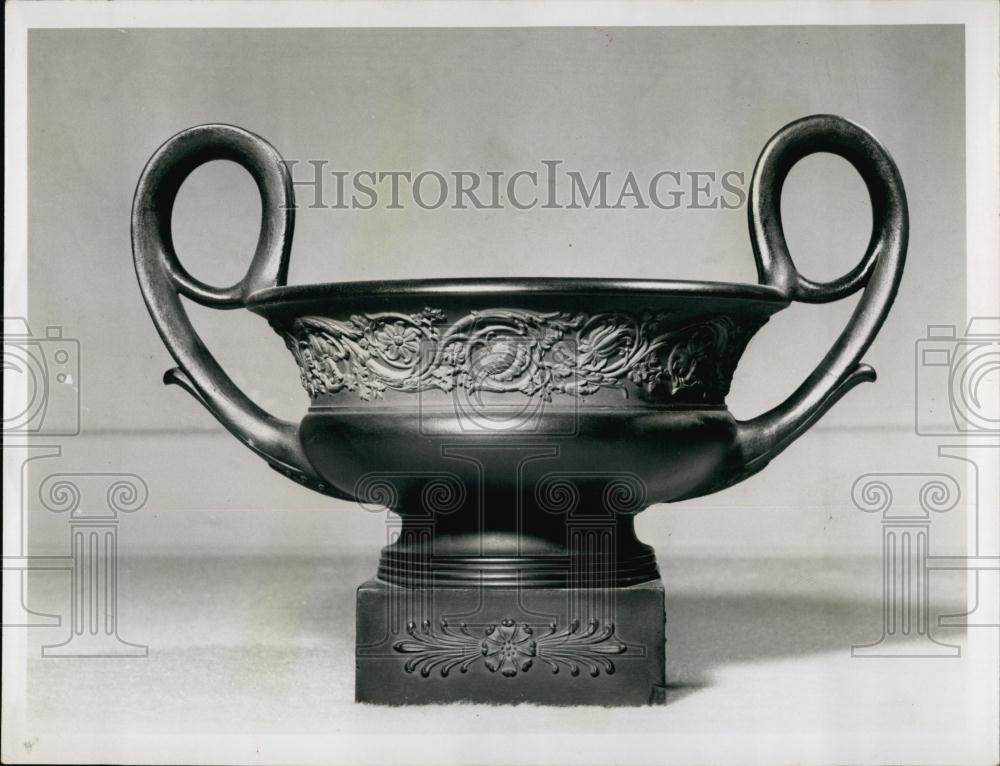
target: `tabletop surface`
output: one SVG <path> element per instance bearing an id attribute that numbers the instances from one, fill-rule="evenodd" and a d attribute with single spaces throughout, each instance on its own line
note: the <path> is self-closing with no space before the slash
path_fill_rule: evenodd
<path id="1" fill-rule="evenodd" d="M 42 658 L 40 646 L 64 641 L 68 626 L 28 629 L 25 706 L 27 738 L 17 758 L 40 762 L 60 759 L 141 762 L 378 762 L 395 763 L 790 762 L 977 762 L 983 753 L 971 680 L 976 671 L 964 652 L 953 658 L 852 658 L 851 645 L 877 642 L 882 630 L 881 561 L 877 558 L 724 558 L 717 556 L 659 556 L 667 594 L 667 705 L 635 709 L 463 705 L 392 708 L 358 705 L 353 702 L 354 589 L 375 570 L 375 556 L 333 552 L 327 557 L 122 557 L 119 574 L 119 636 L 149 648 L 147 658 Z M 32 607 L 57 613 L 65 608 L 68 572 L 33 573 L 30 590 Z M 931 614 L 965 611 L 964 578 L 942 573 L 932 597 Z M 937 642 L 965 648 L 971 629 L 933 627 Z"/>

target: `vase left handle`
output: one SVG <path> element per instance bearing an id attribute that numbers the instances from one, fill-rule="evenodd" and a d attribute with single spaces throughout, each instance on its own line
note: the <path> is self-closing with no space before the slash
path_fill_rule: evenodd
<path id="1" fill-rule="evenodd" d="M 134 262 L 139 285 L 156 329 L 178 366 L 165 372 L 164 383 L 181 385 L 237 438 L 277 470 L 312 489 L 344 499 L 350 499 L 323 481 L 313 468 L 302 450 L 296 425 L 272 416 L 251 401 L 219 366 L 192 326 L 179 296 L 212 308 L 226 309 L 243 308 L 248 297 L 262 288 L 285 285 L 294 223 L 294 197 L 290 175 L 278 152 L 259 136 L 232 125 L 209 124 L 189 128 L 166 141 L 150 158 L 140 177 L 134 198 L 131 223 Z M 249 172 L 261 195 L 262 219 L 258 242 L 249 269 L 241 280 L 225 289 L 211 286 L 190 275 L 180 262 L 174 248 L 171 231 L 172 208 L 181 185 L 194 169 L 212 160 L 232 160 Z"/>

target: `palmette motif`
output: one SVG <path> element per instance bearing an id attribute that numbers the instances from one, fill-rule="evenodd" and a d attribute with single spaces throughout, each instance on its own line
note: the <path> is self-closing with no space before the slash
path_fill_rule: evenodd
<path id="1" fill-rule="evenodd" d="M 579 620 L 573 620 L 560 631 L 555 623 L 548 624 L 538 636 L 530 625 L 505 618 L 498 623 L 486 626 L 481 637 L 472 633 L 466 623 L 460 623 L 456 629 L 442 618 L 439 630 L 433 630 L 427 619 L 419 625 L 411 621 L 407 626 L 408 639 L 395 642 L 392 649 L 401 654 L 411 655 L 402 668 L 407 673 L 419 672 L 425 679 L 435 670 L 445 679 L 456 667 L 463 674 L 480 661 L 488 671 L 510 678 L 530 670 L 535 659 L 542 661 L 554 675 L 565 667 L 574 678 L 585 667 L 591 677 L 599 677 L 601 670 L 610 675 L 616 671 L 610 656 L 626 654 L 629 647 L 617 637 L 613 623 L 606 623 L 602 629 L 597 619 L 590 619 L 584 628 Z"/>
<path id="2" fill-rule="evenodd" d="M 381 398 L 386 391 L 415 392 L 433 389 L 449 392 L 460 387 L 470 392 L 519 393 L 550 401 L 554 393 L 585 397 L 605 388 L 617 388 L 627 395 L 626 380 L 644 392 L 666 399 L 696 403 L 721 403 L 729 389 L 730 380 L 740 354 L 759 323 L 738 323 L 728 315 L 681 326 L 669 323 L 670 312 L 645 312 L 639 315 L 622 312 L 594 314 L 503 309 L 473 311 L 448 325 L 443 311 L 429 307 L 415 314 L 391 312 L 355 315 L 344 321 L 312 315 L 296 319 L 290 328 L 278 328 L 300 367 L 302 383 L 311 397 L 354 391 L 364 402 Z"/>

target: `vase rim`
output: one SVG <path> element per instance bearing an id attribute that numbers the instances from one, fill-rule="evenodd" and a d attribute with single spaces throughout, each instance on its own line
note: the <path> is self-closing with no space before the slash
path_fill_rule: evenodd
<path id="1" fill-rule="evenodd" d="M 267 314 L 272 310 L 318 301 L 350 299 L 352 303 L 370 298 L 376 299 L 395 298 L 408 301 L 449 297 L 475 301 L 486 299 L 501 299 L 506 303 L 523 296 L 536 298 L 565 296 L 578 298 L 588 296 L 636 300 L 639 306 L 644 298 L 661 300 L 673 298 L 712 301 L 721 299 L 771 304 L 773 311 L 788 305 L 790 299 L 777 288 L 763 285 L 680 280 L 532 277 L 518 278 L 449 278 L 410 280 L 373 280 L 272 287 L 252 293 L 245 306 L 256 313 Z"/>

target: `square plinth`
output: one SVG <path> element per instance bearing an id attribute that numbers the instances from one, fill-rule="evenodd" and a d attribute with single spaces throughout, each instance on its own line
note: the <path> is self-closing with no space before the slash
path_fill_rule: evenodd
<path id="1" fill-rule="evenodd" d="M 356 701 L 392 705 L 463 702 L 497 704 L 516 704 L 635 706 L 663 703 L 665 679 L 665 626 L 664 591 L 660 579 L 624 588 L 523 588 L 471 587 L 402 588 L 372 578 L 357 590 Z"/>

